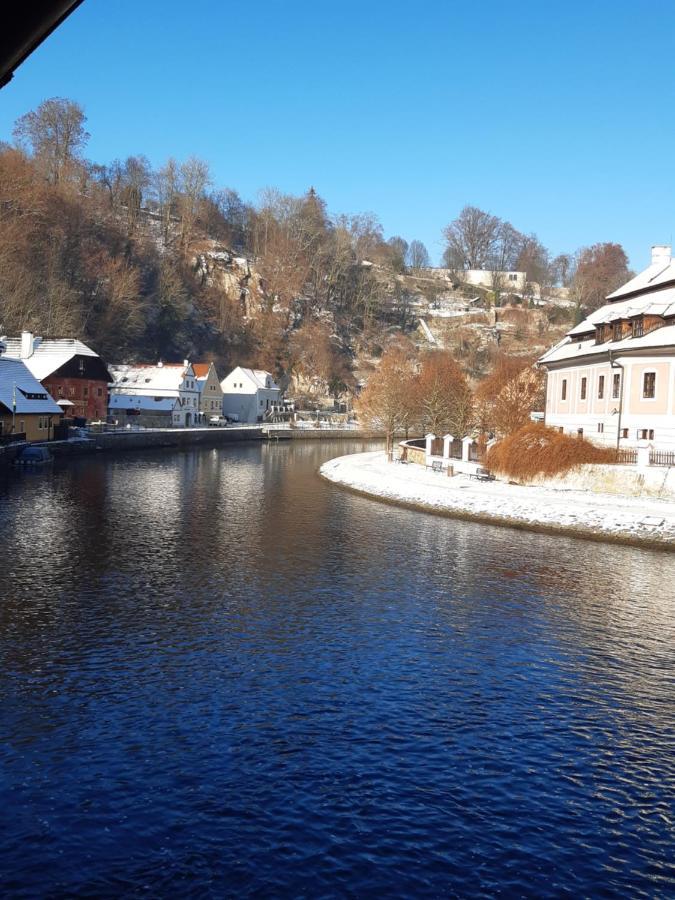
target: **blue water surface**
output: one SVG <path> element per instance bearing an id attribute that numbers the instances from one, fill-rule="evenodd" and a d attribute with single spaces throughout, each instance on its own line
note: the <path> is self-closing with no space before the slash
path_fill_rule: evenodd
<path id="1" fill-rule="evenodd" d="M 675 836 L 675 555 L 448 520 L 384 505 L 344 491 L 316 477 L 320 462 L 363 445 L 299 443 L 84 459 L 45 472 L 0 474 L 0 535 L 3 577 L 0 610 L 0 891 L 10 897 L 163 897 L 278 896 L 301 897 L 674 896 Z"/>

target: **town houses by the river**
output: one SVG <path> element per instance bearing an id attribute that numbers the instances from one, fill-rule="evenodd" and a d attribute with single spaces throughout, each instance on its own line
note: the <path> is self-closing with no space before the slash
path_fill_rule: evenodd
<path id="1" fill-rule="evenodd" d="M 568 433 L 581 435 L 597 443 L 619 447 L 635 447 L 641 442 L 648 442 L 654 449 L 675 450 L 675 265 L 670 246 L 653 246 L 650 266 L 606 298 L 608 302 L 570 330 L 564 340 L 541 357 L 540 363 L 548 372 L 545 421 L 547 425 Z"/>

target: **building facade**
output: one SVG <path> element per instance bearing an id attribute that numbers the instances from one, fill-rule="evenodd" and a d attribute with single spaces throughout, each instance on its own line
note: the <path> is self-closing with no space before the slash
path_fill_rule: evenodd
<path id="1" fill-rule="evenodd" d="M 274 381 L 271 373 L 261 370 L 254 370 L 241 367 L 236 367 L 221 383 L 223 394 L 223 414 L 230 417 L 236 416 L 239 422 L 252 424 L 262 422 L 276 406 L 281 405 L 281 391 Z"/>
<path id="2" fill-rule="evenodd" d="M 223 407 L 223 393 L 219 377 L 213 362 L 208 363 L 192 363 L 197 385 L 200 395 L 200 410 L 202 421 L 208 423 L 209 417 L 221 415 Z"/>
<path id="3" fill-rule="evenodd" d="M 50 440 L 54 435 L 54 426 L 59 423 L 63 412 L 46 390 L 31 373 L 23 361 L 3 356 L 4 343 L 0 343 L 0 441 L 11 440 L 11 435 L 25 435 L 26 441 L 41 441 Z"/>
<path id="4" fill-rule="evenodd" d="M 112 377 L 109 414 L 120 423 L 126 419 L 128 424 L 145 424 L 149 427 L 193 427 L 200 424 L 199 403 L 200 395 L 192 365 L 186 360 L 181 364 L 166 364 L 160 361 L 156 364 L 118 365 L 110 366 Z M 167 417 L 169 408 L 172 413 Z M 147 418 L 145 423 L 140 419 Z"/>
<path id="5" fill-rule="evenodd" d="M 70 415 L 92 421 L 100 421 L 105 418 L 108 402 L 108 385 L 111 380 L 111 375 L 107 367 L 98 354 L 80 340 L 67 338 L 46 338 L 35 336 L 30 332 L 23 332 L 19 338 L 1 338 L 6 345 L 6 357 L 22 360 L 32 374 L 43 386 L 56 402 L 63 401 Z"/>
<path id="6" fill-rule="evenodd" d="M 547 371 L 546 424 L 570 434 L 582 435 L 599 444 L 618 447 L 636 447 L 640 441 L 648 441 L 656 449 L 675 450 L 675 261 L 668 246 L 654 246 L 649 267 L 607 297 L 607 303 L 572 329 L 562 341 L 542 356 L 539 362 Z"/>

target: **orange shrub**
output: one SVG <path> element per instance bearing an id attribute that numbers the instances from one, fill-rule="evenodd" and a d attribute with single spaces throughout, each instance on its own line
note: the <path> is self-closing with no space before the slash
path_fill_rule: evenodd
<path id="1" fill-rule="evenodd" d="M 485 464 L 491 470 L 516 480 L 530 480 L 539 476 L 553 476 L 565 473 L 576 466 L 591 463 L 612 463 L 616 461 L 616 452 L 609 448 L 601 448 L 582 438 L 563 434 L 540 424 L 528 424 L 505 438 L 491 448 L 486 455 Z"/>

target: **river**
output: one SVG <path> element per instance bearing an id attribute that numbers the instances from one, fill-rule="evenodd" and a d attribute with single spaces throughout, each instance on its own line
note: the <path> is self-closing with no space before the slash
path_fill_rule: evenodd
<path id="1" fill-rule="evenodd" d="M 675 817 L 675 560 L 674 555 L 456 521 L 381 504 L 323 482 L 315 472 L 330 457 L 370 448 L 362 442 L 295 443 L 77 459 L 43 472 L 0 473 L 0 533 L 2 564 L 0 707 L 0 890 L 11 897 L 397 896 L 673 896 L 673 833 Z"/>

